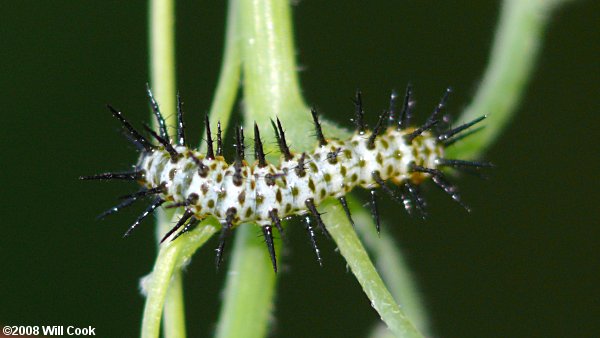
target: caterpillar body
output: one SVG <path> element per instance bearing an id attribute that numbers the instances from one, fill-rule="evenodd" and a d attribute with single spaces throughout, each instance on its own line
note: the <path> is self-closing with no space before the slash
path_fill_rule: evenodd
<path id="1" fill-rule="evenodd" d="M 315 109 L 311 110 L 318 142 L 313 152 L 293 153 L 287 145 L 284 129 L 278 119 L 272 123 L 282 156 L 279 164 L 268 163 L 265 157 L 258 126 L 254 124 L 254 163 L 247 163 L 242 128 L 236 128 L 236 159 L 230 163 L 224 159 L 220 123 L 217 134 L 217 148 L 214 152 L 211 128 L 206 117 L 207 153 L 202 153 L 185 145 L 182 103 L 178 95 L 178 124 L 176 142 L 172 143 L 163 117 L 149 87 L 147 93 L 159 126 L 159 134 L 145 125 L 148 132 L 159 144 L 154 145 L 138 132 L 123 116 L 121 112 L 109 106 L 110 112 L 122 123 L 129 137 L 142 152 L 133 172 L 109 173 L 81 177 L 81 179 L 113 179 L 136 180 L 143 186 L 141 190 L 126 197 L 123 202 L 100 215 L 102 217 L 116 212 L 143 197 L 153 196 L 154 200 L 126 232 L 127 237 L 143 219 L 167 201 L 167 207 L 184 207 L 184 213 L 172 229 L 164 236 L 163 241 L 170 237 L 174 240 L 197 225 L 202 220 L 210 216 L 216 217 L 222 225 L 216 261 L 218 267 L 221 261 L 226 239 L 236 225 L 249 222 L 258 224 L 262 229 L 274 269 L 278 271 L 273 239 L 273 227 L 282 232 L 281 220 L 295 215 L 311 214 L 324 234 L 328 235 L 317 208 L 324 199 L 333 197 L 339 200 L 352 224 L 352 218 L 344 196 L 358 186 L 371 190 L 371 209 L 379 231 L 379 218 L 376 202 L 376 189 L 380 188 L 403 205 L 409 213 L 416 212 L 425 217 L 425 202 L 418 189 L 420 182 L 430 179 L 464 207 L 456 187 L 449 183 L 441 170 L 442 167 L 473 168 L 491 167 L 491 163 L 448 159 L 444 158 L 445 148 L 461 137 L 460 133 L 482 120 L 486 116 L 437 134 L 435 129 L 449 93 L 449 88 L 425 124 L 418 127 L 409 127 L 413 109 L 412 88 L 408 86 L 401 113 L 397 114 L 395 107 L 396 94 L 392 92 L 389 110 L 383 113 L 372 130 L 366 130 L 361 95 L 357 92 L 355 103 L 357 131 L 348 139 L 325 138 Z M 308 231 L 319 262 L 321 261 L 313 230 L 308 222 Z M 387 185 L 387 181 L 401 188 L 399 193 Z"/>

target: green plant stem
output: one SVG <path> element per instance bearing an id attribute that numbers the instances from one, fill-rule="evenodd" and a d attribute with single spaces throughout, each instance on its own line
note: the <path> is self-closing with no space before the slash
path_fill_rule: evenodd
<path id="1" fill-rule="evenodd" d="M 264 129 L 270 128 L 270 120 L 276 116 L 281 120 L 284 126 L 295 126 L 286 130 L 286 136 L 295 142 L 301 140 L 306 140 L 306 130 L 313 128 L 310 118 L 309 111 L 302 98 L 297 77 L 289 1 L 285 0 L 240 0 L 240 40 L 243 57 L 245 117 L 245 125 L 248 130 L 255 121 Z M 294 149 L 303 149 L 314 145 L 314 141 L 310 139 L 308 144 L 294 144 Z M 263 133 L 265 138 L 275 141 L 271 133 Z M 270 142 L 266 140 L 265 144 L 272 146 Z"/>
<path id="2" fill-rule="evenodd" d="M 327 210 L 322 216 L 329 232 L 336 243 L 341 253 L 366 294 L 371 301 L 371 305 L 379 314 L 382 320 L 397 337 L 422 337 L 422 336 L 403 311 L 387 289 L 383 281 L 376 270 L 355 231 L 347 219 L 343 210 L 339 205 L 330 202 L 323 204 L 323 210 Z"/>
<path id="3" fill-rule="evenodd" d="M 284 121 L 296 120 L 299 114 L 309 112 L 301 99 L 296 73 L 288 3 L 284 0 L 230 0 L 230 11 L 239 14 L 239 42 L 244 75 L 245 130 L 251 130 L 255 120 L 262 128 L 269 127 L 269 119 L 276 114 Z M 228 277 L 224 293 L 225 297 L 217 330 L 217 337 L 244 337 L 257 338 L 266 336 L 271 312 L 276 283 L 276 275 L 273 271 L 264 242 L 257 234 L 258 228 L 250 224 L 243 224 L 236 232 L 232 255 L 233 259 L 228 269 Z M 275 245 L 278 252 L 281 244 L 276 240 Z M 274 143 L 270 140 L 263 143 L 268 146 Z"/>
<path id="4" fill-rule="evenodd" d="M 242 0 L 230 2 L 239 4 L 241 48 L 244 74 L 244 93 L 246 129 L 250 128 L 255 120 L 261 126 L 268 126 L 271 118 L 276 114 L 282 121 L 283 125 L 295 127 L 286 131 L 286 135 L 297 151 L 308 150 L 315 142 L 306 138 L 306 131 L 313 128 L 305 105 L 300 94 L 294 57 L 289 2 L 282 0 Z M 217 337 L 263 337 L 266 332 L 275 284 L 275 276 L 271 270 L 264 245 L 251 231 L 239 229 L 236 235 L 234 250 L 234 260 L 230 268 L 229 277 L 225 292 L 225 304 L 221 313 Z M 384 285 L 351 227 L 350 234 L 341 227 L 336 227 L 341 231 L 335 231 L 342 253 L 351 266 L 353 271 L 382 318 L 393 332 L 409 337 L 420 337 L 418 333 L 400 309 Z M 261 292 L 251 292 L 247 285 L 260 285 Z M 253 249 L 261 249 L 253 255 Z M 346 134 L 339 130 L 338 134 Z M 274 144 L 268 141 L 264 144 Z M 252 323 L 242 325 L 238 323 Z"/>
<path id="5" fill-rule="evenodd" d="M 237 337 L 252 338 L 257 338 L 266 336 L 273 306 L 272 301 L 276 280 L 270 261 L 265 248 L 264 241 L 258 236 L 259 230 L 254 224 L 243 224 L 237 227 L 232 260 L 228 270 L 228 276 L 225 288 L 224 301 L 220 314 L 220 318 L 217 328 L 216 337 L 223 338 Z M 280 248 L 280 244 L 278 240 L 275 247 Z"/>
<path id="6" fill-rule="evenodd" d="M 475 158 L 490 146 L 504 129 L 516 111 L 517 106 L 534 68 L 536 58 L 541 48 L 544 30 L 548 22 L 550 11 L 560 4 L 567 1 L 554 0 L 524 1 L 520 0 L 505 0 L 502 5 L 501 13 L 488 65 L 479 89 L 472 102 L 465 110 L 458 121 L 465 122 L 485 114 L 489 114 L 484 129 L 459 142 L 449 150 L 449 157 Z"/>
<path id="7" fill-rule="evenodd" d="M 155 98 L 160 104 L 161 112 L 166 119 L 167 125 L 174 126 L 175 112 L 175 23 L 175 5 L 173 0 L 150 0 L 149 4 L 150 60 L 151 85 Z M 171 269 L 165 270 L 160 271 L 168 271 L 173 274 L 173 278 L 167 279 L 166 284 L 167 288 L 164 300 L 164 337 L 169 338 L 181 338 L 186 336 L 185 325 L 185 311 L 183 297 L 182 275 L 180 271 Z M 157 242 L 161 237 L 169 229 L 172 213 L 160 210 L 157 214 Z M 143 322 L 148 319 L 145 316 Z"/>
<path id="8" fill-rule="evenodd" d="M 241 64 L 240 47 L 238 29 L 239 22 L 238 7 L 235 3 L 237 1 L 229 1 L 224 51 L 220 74 L 217 86 L 210 110 L 209 115 L 211 126 L 214 126 L 219 120 L 224 134 L 227 129 L 229 123 L 233 107 L 239 87 L 241 68 Z M 206 149 L 206 143 L 202 141 L 201 148 Z"/>
<path id="9" fill-rule="evenodd" d="M 373 255 L 377 269 L 392 295 L 397 301 L 408 317 L 418 330 L 427 336 L 429 331 L 429 325 L 425 310 L 420 298 L 417 286 L 413 279 L 411 271 L 393 238 L 388 232 L 386 222 L 381 222 L 381 233 L 377 234 L 376 228 L 372 217 L 368 211 L 362 205 L 362 203 L 355 198 L 351 196 L 347 199 L 350 204 L 351 213 L 356 225 L 356 230 L 365 245 Z"/>
<path id="10" fill-rule="evenodd" d="M 175 9 L 174 0 L 150 0 L 149 27 L 150 35 L 149 39 L 150 45 L 150 73 L 151 79 L 150 83 L 155 97 L 159 103 L 162 114 L 165 118 L 168 125 L 175 125 L 175 113 L 176 107 L 175 95 L 176 91 L 175 60 Z M 155 121 L 153 115 L 151 120 Z"/>
<path id="11" fill-rule="evenodd" d="M 167 297 L 172 295 L 169 291 L 177 277 L 178 273 L 185 264 L 189 261 L 192 254 L 200 247 L 215 233 L 221 228 L 215 219 L 211 218 L 203 222 L 198 227 L 176 241 L 172 242 L 167 242 L 161 246 L 152 272 L 142 285 L 147 295 L 142 324 L 141 338 L 155 338 L 159 336 L 161 315 L 164 306 L 166 312 L 168 308 L 164 302 Z M 185 337 L 185 331 L 172 331 L 165 332 L 165 337 Z M 175 316 L 182 316 L 185 314 L 173 311 L 170 315 Z"/>
<path id="12" fill-rule="evenodd" d="M 154 338 L 159 336 L 161 313 L 164 313 L 164 334 L 166 338 L 181 338 L 186 336 L 185 327 L 185 317 L 181 276 L 181 268 L 191 257 L 221 226 L 215 219 L 211 217 L 196 229 L 178 239 L 175 243 L 160 245 L 154 269 L 146 284 L 147 297 L 142 324 L 142 338 Z M 175 125 L 175 104 L 174 0 L 150 0 L 150 19 L 151 81 L 154 94 L 169 125 Z M 235 37 L 237 30 L 235 7 L 231 7 L 229 15 L 230 19 L 226 31 L 227 38 L 220 78 L 211 109 L 211 121 L 220 120 L 225 131 L 227 126 L 239 84 L 240 70 L 239 46 Z M 158 214 L 157 238 L 160 240 L 164 234 L 171 227 L 172 214 L 161 210 Z"/>

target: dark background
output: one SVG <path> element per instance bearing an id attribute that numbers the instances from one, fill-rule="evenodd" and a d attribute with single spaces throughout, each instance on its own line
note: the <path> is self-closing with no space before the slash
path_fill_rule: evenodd
<path id="1" fill-rule="evenodd" d="M 115 197 L 135 189 L 131 184 L 78 182 L 78 175 L 129 167 L 136 155 L 117 132 L 118 125 L 103 108 L 108 101 L 121 108 L 135 122 L 150 120 L 143 88 L 148 79 L 146 1 L 2 1 L 0 8 L 0 96 L 2 100 L 1 166 L 2 218 L 0 241 L 0 325 L 93 325 L 101 337 L 138 337 L 144 300 L 138 290 L 138 280 L 152 269 L 155 250 L 153 225 L 148 221 L 133 237 L 123 241 L 120 236 L 136 215 L 135 209 L 98 223 L 93 217 L 114 203 Z M 426 223 L 408 218 L 389 200 L 380 208 L 413 269 L 429 311 L 436 337 L 589 337 L 598 335 L 599 234 L 598 211 L 600 48 L 599 2 L 577 1 L 561 9 L 552 19 L 534 74 L 514 122 L 485 156 L 498 165 L 488 182 L 465 176 L 459 181 L 465 199 L 475 211 L 469 215 L 430 186 L 430 218 Z M 320 108 L 324 115 L 346 125 L 353 108 L 350 99 L 356 87 L 363 89 L 367 111 L 378 112 L 385 107 L 390 88 L 402 89 L 411 80 L 415 88 L 421 114 L 428 113 L 448 84 L 455 89 L 448 110 L 457 114 L 471 99 L 486 63 L 500 4 L 495 1 L 466 1 L 386 3 L 302 1 L 293 8 L 302 84 L 308 102 Z M 273 337 L 365 337 L 378 317 L 332 244 L 324 244 L 325 268 L 318 268 L 304 232 L 292 223 L 278 290 Z M 178 1 L 178 86 L 186 102 L 191 136 L 199 139 L 202 115 L 209 108 L 221 60 L 225 7 L 222 1 Z M 214 272 L 212 241 L 196 255 L 185 276 L 189 337 L 209 336 L 216 324 L 225 270 Z"/>

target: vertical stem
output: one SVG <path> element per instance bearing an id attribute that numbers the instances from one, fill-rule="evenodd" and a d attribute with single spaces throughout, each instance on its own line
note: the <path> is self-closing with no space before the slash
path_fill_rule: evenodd
<path id="1" fill-rule="evenodd" d="M 185 337 L 185 314 L 184 310 L 181 268 L 202 245 L 221 228 L 215 218 L 209 218 L 194 230 L 172 243 L 165 243 L 159 247 L 159 251 L 152 273 L 143 285 L 147 296 L 142 324 L 142 338 L 155 338 L 159 336 L 161 316 L 164 312 L 164 334 L 166 338 Z M 150 54 L 151 81 L 154 94 L 169 125 L 174 125 L 175 107 L 174 4 L 174 0 L 150 0 Z M 233 5 L 229 12 L 224 58 L 218 85 L 211 109 L 211 117 L 213 121 L 220 119 L 225 130 L 239 85 L 240 69 L 240 54 L 236 36 L 237 32 L 236 9 Z M 171 215 L 161 211 L 158 216 L 157 238 L 161 239 L 170 226 Z"/>
<path id="2" fill-rule="evenodd" d="M 273 305 L 272 301 L 276 282 L 275 274 L 273 270 L 262 239 L 257 237 L 258 229 L 254 224 L 242 224 L 236 231 L 232 261 L 228 269 L 228 274 L 224 297 L 224 301 L 216 334 L 216 338 L 258 338 L 266 336 Z M 281 247 L 277 241 L 276 246 Z"/>
<path id="3" fill-rule="evenodd" d="M 175 263 L 178 256 L 178 250 L 173 245 L 169 250 L 161 249 L 158 256 L 153 270 L 144 287 L 147 295 L 142 324 L 141 338 L 154 338 L 158 337 L 160 328 L 160 320 L 163 309 L 164 300 L 167 296 L 167 290 L 171 288 L 171 277 L 175 268 Z"/>
<path id="4" fill-rule="evenodd" d="M 269 119 L 277 115 L 288 128 L 286 134 L 296 150 L 308 150 L 315 142 L 306 137 L 306 131 L 313 128 L 307 108 L 302 99 L 299 88 L 294 56 L 289 2 L 285 0 L 231 0 L 231 4 L 239 4 L 241 47 L 244 75 L 245 120 L 247 129 L 256 121 L 259 126 L 269 126 Z M 264 245 L 247 224 L 237 231 L 234 252 L 234 258 L 230 267 L 225 292 L 225 304 L 221 312 L 217 337 L 265 337 L 275 285 L 275 280 Z M 391 330 L 399 336 L 420 337 L 418 332 L 406 317 L 385 287 L 351 226 L 342 224 L 336 226 L 333 232 L 340 249 L 373 305 Z M 268 141 L 264 144 L 275 144 Z"/>
<path id="5" fill-rule="evenodd" d="M 150 6 L 149 20 L 150 30 L 150 35 L 149 40 L 150 46 L 150 73 L 151 79 L 150 83 L 155 97 L 160 105 L 161 112 L 165 118 L 168 125 L 175 125 L 175 113 L 176 107 L 175 97 L 176 90 L 175 83 L 176 79 L 175 72 L 175 9 L 174 0 L 150 0 Z"/>
<path id="6" fill-rule="evenodd" d="M 288 109 L 305 106 L 300 95 L 295 63 L 291 26 L 290 10 L 288 1 L 282 0 L 240 0 L 242 29 L 241 34 L 242 38 L 241 42 L 244 55 L 245 95 L 247 102 L 247 114 L 252 117 L 259 116 L 269 118 L 275 113 L 284 113 L 281 109 Z"/>
<path id="7" fill-rule="evenodd" d="M 211 126 L 216 125 L 217 121 L 220 121 L 224 133 L 227 129 L 231 115 L 233 106 L 239 87 L 241 68 L 240 46 L 239 39 L 239 20 L 238 13 L 239 9 L 235 1 L 230 1 L 228 7 L 224 52 L 219 79 L 209 114 Z M 205 148 L 206 144 L 202 143 L 201 148 Z"/>
<path id="8" fill-rule="evenodd" d="M 240 0 L 240 40 L 243 57 L 245 112 L 246 128 L 251 127 L 255 120 L 259 126 L 269 126 L 269 120 L 277 116 L 287 128 L 286 134 L 290 140 L 306 140 L 306 131 L 313 128 L 309 116 L 309 111 L 302 98 L 298 82 L 291 22 L 291 17 L 289 1 L 285 0 Z M 308 140 L 307 144 L 294 144 L 294 149 L 305 149 L 314 144 L 313 140 Z M 271 137 L 272 133 L 264 133 L 266 137 Z"/>
<path id="9" fill-rule="evenodd" d="M 166 294 L 163 312 L 163 332 L 165 338 L 182 338 L 186 337 L 185 318 L 184 294 L 183 287 L 182 274 L 181 269 L 177 268 L 172 274 L 172 277 Z"/>
<path id="10" fill-rule="evenodd" d="M 491 52 L 489 62 L 479 89 L 474 99 L 459 118 L 459 122 L 466 122 L 485 114 L 489 114 L 483 130 L 459 142 L 449 150 L 451 156 L 456 156 L 470 158 L 475 157 L 490 146 L 511 119 L 514 113 L 532 72 L 538 52 L 540 51 L 544 32 L 550 12 L 554 7 L 565 1 L 557 0 L 532 1 L 514 0 L 504 0 L 494 42 Z"/>
<path id="11" fill-rule="evenodd" d="M 240 48 L 244 74 L 245 129 L 250 130 L 255 120 L 261 126 L 269 126 L 269 119 L 277 115 L 285 125 L 295 127 L 287 130 L 291 139 L 302 140 L 307 139 L 299 134 L 311 128 L 308 110 L 304 104 L 300 94 L 294 56 L 289 3 L 287 0 L 231 0 L 229 5 L 238 7 Z M 217 331 L 217 337 L 225 338 L 246 337 L 257 338 L 266 336 L 271 313 L 276 283 L 276 276 L 272 268 L 263 239 L 257 236 L 258 228 L 250 224 L 242 224 L 236 232 L 232 262 L 229 267 L 224 302 Z M 263 143 L 269 146 L 274 144 L 272 139 Z M 278 252 L 281 244 L 278 240 L 275 245 Z M 266 140 L 272 133 L 263 133 Z"/>
<path id="12" fill-rule="evenodd" d="M 172 318 L 167 318 L 166 312 L 169 311 L 169 316 L 181 316 L 175 322 L 183 322 L 183 313 L 176 311 L 183 310 L 183 307 L 169 308 L 165 303 L 166 298 L 173 296 L 172 290 L 173 282 L 181 268 L 190 258 L 192 254 L 208 240 L 221 227 L 215 219 L 210 219 L 203 222 L 194 230 L 184 236 L 182 236 L 176 241 L 161 245 L 152 273 L 145 280 L 143 284 L 144 290 L 147 295 L 143 317 L 141 338 L 156 338 L 159 336 L 161 315 L 164 307 L 165 313 L 165 321 Z M 185 331 L 177 331 L 173 328 L 179 327 L 172 324 L 171 329 L 165 331 L 165 337 L 185 337 Z"/>
<path id="13" fill-rule="evenodd" d="M 150 0 L 149 22 L 150 28 L 150 60 L 151 86 L 155 97 L 160 106 L 162 114 L 166 119 L 167 125 L 175 125 L 175 75 L 175 5 L 173 0 Z M 168 283 L 164 304 L 164 334 L 166 338 L 185 337 L 185 312 L 183 299 L 182 278 L 179 269 L 167 271 L 174 276 Z M 171 214 L 159 210 L 157 221 L 157 242 L 170 227 Z"/>

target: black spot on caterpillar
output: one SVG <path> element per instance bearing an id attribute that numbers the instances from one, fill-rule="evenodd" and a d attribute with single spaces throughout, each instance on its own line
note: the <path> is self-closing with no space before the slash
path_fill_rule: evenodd
<path id="1" fill-rule="evenodd" d="M 226 239 L 234 228 L 242 222 L 257 223 L 262 229 L 275 272 L 277 268 L 273 237 L 273 227 L 283 234 L 281 219 L 296 215 L 306 215 L 307 228 L 320 265 L 321 259 L 314 232 L 310 222 L 311 217 L 324 235 L 330 236 L 317 208 L 325 198 L 337 198 L 350 222 L 354 225 L 345 195 L 358 186 L 370 190 L 370 206 L 378 231 L 380 226 L 376 189 L 380 189 L 400 203 L 408 213 L 426 217 L 425 202 L 418 185 L 429 179 L 468 211 L 456 187 L 449 182 L 442 171 L 442 167 L 475 168 L 492 167 L 491 163 L 444 158 L 445 149 L 466 134 L 459 134 L 483 120 L 486 116 L 444 131 L 440 130 L 441 113 L 451 89 L 446 90 L 439 103 L 424 124 L 413 128 L 410 124 L 414 107 L 412 88 L 408 85 L 400 113 L 396 109 L 397 94 L 392 91 L 389 109 L 380 115 L 376 124 L 370 131 L 365 124 L 361 93 L 357 91 L 354 102 L 356 131 L 350 138 L 343 140 L 325 137 L 315 108 L 311 110 L 318 144 L 312 152 L 295 153 L 288 147 L 284 129 L 278 118 L 271 122 L 282 157 L 279 164 L 272 164 L 266 160 L 258 126 L 254 124 L 254 163 L 246 162 L 243 129 L 236 128 L 236 156 L 232 163 L 224 159 L 220 124 L 218 125 L 216 154 L 213 148 L 212 131 L 206 117 L 207 152 L 204 154 L 185 145 L 185 128 L 181 99 L 177 96 L 177 134 L 173 139 L 169 134 L 163 117 L 150 89 L 146 90 L 159 127 L 158 134 L 145 125 L 148 134 L 158 143 L 153 144 L 130 124 L 117 109 L 107 106 L 113 116 L 120 121 L 130 139 L 141 153 L 135 169 L 129 172 L 109 173 L 79 177 L 84 180 L 135 180 L 143 187 L 139 191 L 123 197 L 123 202 L 101 214 L 100 218 L 117 212 L 144 197 L 152 197 L 153 201 L 126 232 L 126 237 L 151 213 L 166 202 L 168 207 L 183 207 L 185 212 L 163 239 L 174 240 L 194 227 L 202 220 L 210 216 L 216 217 L 222 225 L 216 260 L 217 268 L 221 262 Z M 390 183 L 400 189 L 391 189 Z"/>

